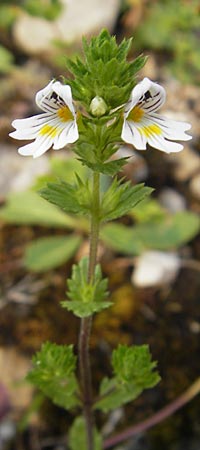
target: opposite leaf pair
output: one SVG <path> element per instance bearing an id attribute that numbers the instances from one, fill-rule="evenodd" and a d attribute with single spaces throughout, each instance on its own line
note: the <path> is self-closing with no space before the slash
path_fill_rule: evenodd
<path id="1" fill-rule="evenodd" d="M 36 94 L 36 104 L 45 112 L 30 118 L 14 120 L 12 124 L 17 130 L 9 134 L 14 138 L 21 140 L 35 140 L 31 143 L 19 148 L 18 152 L 22 155 L 27 156 L 39 157 L 53 146 L 53 149 L 58 150 L 78 140 L 79 136 L 78 128 L 76 118 L 76 111 L 73 102 L 70 85 L 64 85 L 57 81 L 51 81 L 47 86 Z M 163 104 L 165 100 L 165 92 L 164 88 L 145 77 L 132 91 L 130 98 L 125 107 L 124 111 L 121 138 L 126 142 L 133 145 L 137 150 L 145 150 L 147 143 L 155 148 L 168 153 L 181 151 L 184 146 L 170 141 L 181 140 L 185 141 L 192 138 L 184 132 L 190 129 L 190 124 L 167 119 L 164 117 L 155 113 Z"/>

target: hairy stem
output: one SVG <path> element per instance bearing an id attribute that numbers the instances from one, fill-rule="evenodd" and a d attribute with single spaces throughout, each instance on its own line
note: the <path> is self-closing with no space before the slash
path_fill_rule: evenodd
<path id="1" fill-rule="evenodd" d="M 82 318 L 81 322 L 79 338 L 79 364 L 81 381 L 83 400 L 83 413 L 85 418 L 87 437 L 87 442 L 88 450 L 94 450 L 94 417 L 92 407 L 93 403 L 92 394 L 92 382 L 90 362 L 89 351 L 89 341 L 91 332 L 92 320 L 92 316 L 84 318 Z M 90 249 L 89 257 L 88 278 L 88 282 L 92 283 L 94 276 L 96 264 L 99 233 L 99 210 L 100 200 L 99 185 L 100 177 L 99 173 L 94 172 L 93 177 L 93 201 L 91 215 Z"/>

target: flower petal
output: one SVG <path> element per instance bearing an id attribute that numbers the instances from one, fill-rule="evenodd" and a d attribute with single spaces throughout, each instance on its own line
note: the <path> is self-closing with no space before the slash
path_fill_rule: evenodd
<path id="1" fill-rule="evenodd" d="M 147 142 L 143 134 L 140 133 L 133 123 L 126 120 L 125 120 L 123 124 L 122 132 L 121 136 L 124 141 L 130 144 L 134 145 L 135 148 L 139 150 L 145 150 L 146 148 L 146 142 Z"/>
<path id="2" fill-rule="evenodd" d="M 36 118 L 40 116 L 36 116 L 33 122 L 34 126 L 26 127 L 23 128 L 20 123 L 20 127 L 17 128 L 16 131 L 10 133 L 9 135 L 14 138 L 20 140 L 27 140 L 36 138 L 42 129 L 43 128 L 47 125 L 54 126 L 58 124 L 59 124 L 58 117 L 54 117 L 51 113 L 50 119 L 46 118 L 46 121 L 45 119 L 37 120 L 38 119 Z M 27 119 L 21 119 L 22 123 Z"/>
<path id="3" fill-rule="evenodd" d="M 21 147 L 18 149 L 18 153 L 21 155 L 26 156 L 32 156 L 35 158 L 40 156 L 48 150 L 52 145 L 53 140 L 52 137 L 48 136 L 39 136 L 35 141 L 31 143 Z"/>
<path id="4" fill-rule="evenodd" d="M 41 125 L 47 121 L 48 119 L 52 117 L 52 113 L 43 113 L 31 117 L 29 118 L 21 119 L 17 119 L 12 122 L 12 126 L 15 128 L 19 130 L 24 130 L 25 128 L 29 128 L 33 126 L 33 127 L 39 124 L 40 123 Z"/>
<path id="5" fill-rule="evenodd" d="M 163 131 L 163 135 L 167 138 L 171 140 L 181 140 L 186 141 L 192 139 L 192 136 L 185 133 L 185 131 L 189 130 L 191 127 L 191 125 L 187 123 L 183 122 L 175 121 L 156 114 L 151 113 L 148 118 L 152 122 L 157 123 Z"/>
<path id="6" fill-rule="evenodd" d="M 35 143 L 37 146 L 36 150 L 34 151 L 33 158 L 36 158 L 42 155 L 48 150 L 52 147 L 53 142 L 53 138 L 50 136 L 45 136 L 44 140 L 43 141 L 38 138 L 36 139 Z"/>
<path id="7" fill-rule="evenodd" d="M 68 144 L 75 142 L 78 138 L 79 137 L 78 128 L 76 124 L 76 122 L 71 122 L 63 128 L 60 133 L 58 133 L 54 140 L 53 150 L 57 150 L 61 148 L 62 148 Z"/>
<path id="8" fill-rule="evenodd" d="M 35 101 L 38 107 L 42 109 L 43 109 L 43 101 L 45 98 L 49 98 L 47 97 L 52 94 L 53 90 L 52 91 L 52 86 L 54 83 L 53 79 L 52 81 L 50 81 L 46 87 L 37 92 L 36 96 L 35 97 Z M 46 111 L 46 109 L 43 110 Z"/>
<path id="9" fill-rule="evenodd" d="M 165 101 L 166 97 L 165 89 L 157 83 L 151 81 L 149 78 L 145 77 L 141 82 L 136 85 L 132 91 L 130 99 L 125 110 L 125 117 L 127 117 L 130 112 L 136 105 L 146 112 L 155 111 L 162 106 Z"/>
<path id="10" fill-rule="evenodd" d="M 59 97 L 63 99 L 65 103 L 69 108 L 73 114 L 74 116 L 75 114 L 75 109 L 72 100 L 72 96 L 71 87 L 68 85 L 64 85 L 57 81 L 57 82 L 54 83 L 53 88 L 54 91 Z"/>
<path id="11" fill-rule="evenodd" d="M 147 138 L 147 143 L 148 141 L 149 145 L 156 149 L 160 150 L 169 154 L 170 153 L 179 152 L 183 149 L 183 145 L 178 143 L 172 142 L 165 139 L 164 138 L 162 135 L 153 135 L 153 134 Z"/>
<path id="12" fill-rule="evenodd" d="M 60 107 L 65 105 L 64 100 L 58 96 L 54 89 L 54 85 L 60 82 L 57 82 L 51 81 L 46 87 L 38 92 L 35 97 L 36 103 L 40 108 L 41 109 L 46 112 L 56 113 L 56 112 Z"/>

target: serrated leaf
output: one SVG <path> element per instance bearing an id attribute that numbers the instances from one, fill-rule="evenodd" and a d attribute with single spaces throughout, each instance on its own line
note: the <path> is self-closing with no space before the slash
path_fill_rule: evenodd
<path id="1" fill-rule="evenodd" d="M 106 244 L 115 250 L 124 254 L 137 255 L 148 249 L 152 249 L 165 250 L 177 248 L 193 239 L 199 231 L 199 223 L 200 225 L 199 217 L 195 214 L 188 211 L 184 211 L 168 217 L 164 217 L 158 222 L 150 222 L 138 224 L 132 228 L 121 224 L 108 224 L 103 227 L 101 233 L 101 237 Z"/>
<path id="2" fill-rule="evenodd" d="M 54 343 L 47 342 L 42 345 L 41 349 L 33 358 L 33 369 L 28 373 L 27 379 L 36 386 L 48 397 L 56 404 L 66 409 L 70 409 L 79 403 L 77 395 L 79 391 L 78 386 L 74 372 L 76 367 L 76 357 L 74 354 L 72 345 L 67 346 L 54 344 Z"/>
<path id="3" fill-rule="evenodd" d="M 88 450 L 87 441 L 87 436 L 85 426 L 85 422 L 84 418 L 81 416 L 76 418 L 69 432 L 69 446 L 71 450 Z M 100 435 L 95 428 L 94 433 L 94 450 L 102 450 L 102 439 Z"/>
<path id="4" fill-rule="evenodd" d="M 88 180 L 84 182 L 76 175 L 77 180 L 76 184 L 72 185 L 63 181 L 59 183 L 47 183 L 47 186 L 40 191 L 41 196 L 50 202 L 62 209 L 66 212 L 76 214 L 83 214 L 81 215 L 89 214 L 91 208 L 92 198 L 92 192 L 91 192 Z"/>
<path id="5" fill-rule="evenodd" d="M 7 204 L 0 209 L 0 218 L 8 223 L 19 224 L 36 225 L 52 227 L 53 226 L 61 228 L 73 228 L 78 225 L 75 220 L 57 209 L 55 206 L 50 204 L 39 196 L 39 195 L 31 191 L 26 191 L 28 192 L 23 192 L 12 194 L 8 197 Z"/>
<path id="6" fill-rule="evenodd" d="M 98 408 L 105 413 L 113 410 L 118 408 L 124 404 L 134 400 L 142 393 L 141 387 L 136 386 L 131 383 L 128 385 L 123 385 L 118 383 L 115 377 L 111 379 L 105 378 L 102 381 L 100 388 L 100 396 L 102 399 L 98 401 L 95 406 L 97 410 Z"/>
<path id="7" fill-rule="evenodd" d="M 101 218 L 104 220 L 111 220 L 115 219 L 124 215 L 151 193 L 153 189 L 146 187 L 142 184 L 139 184 L 133 187 L 130 182 L 122 182 L 122 180 L 118 180 L 115 178 L 107 191 L 104 195 L 102 199 L 101 212 Z"/>
<path id="8" fill-rule="evenodd" d="M 97 402 L 96 407 L 106 412 L 121 405 L 134 400 L 141 394 L 143 390 L 154 386 L 159 382 L 160 378 L 157 372 L 153 371 L 156 366 L 156 362 L 152 362 L 150 353 L 147 345 L 126 347 L 125 345 L 119 345 L 117 349 L 113 351 L 112 362 L 114 377 L 110 379 L 106 378 L 102 381 L 100 388 L 100 395 L 101 399 Z"/>
<path id="9" fill-rule="evenodd" d="M 96 171 L 103 174 L 112 176 L 114 175 L 121 170 L 126 163 L 127 163 L 128 157 L 124 157 L 113 161 L 102 163 L 93 163 L 85 159 L 81 158 L 82 163 L 94 171 Z"/>
<path id="10" fill-rule="evenodd" d="M 86 303 L 82 303 L 79 301 L 63 301 L 62 303 L 61 301 L 62 306 L 75 314 L 76 316 L 81 318 L 88 317 L 109 307 L 114 303 L 108 301 L 98 302 Z"/>
<path id="11" fill-rule="evenodd" d="M 53 269 L 68 261 L 75 253 L 81 244 L 82 238 L 79 236 L 72 235 L 74 236 L 54 236 L 41 238 L 34 241 L 27 245 L 25 252 L 24 261 L 25 266 L 30 270 L 37 272 L 42 272 L 48 270 Z"/>
<path id="12" fill-rule="evenodd" d="M 84 61 L 77 60 L 75 61 L 68 61 L 68 67 L 74 76 L 75 80 L 71 80 L 70 84 L 72 88 L 74 98 L 80 101 L 85 105 L 89 113 L 89 106 L 92 99 L 97 95 L 103 98 L 107 105 L 109 110 L 121 105 L 128 100 L 131 91 L 135 84 L 134 76 L 138 70 L 142 67 L 145 61 L 142 56 L 130 64 L 127 60 L 127 55 L 131 44 L 131 40 L 127 41 L 125 40 L 118 46 L 116 42 L 116 38 L 103 31 L 97 36 L 92 38 L 89 43 L 83 38 Z"/>
<path id="13" fill-rule="evenodd" d="M 113 351 L 112 358 L 112 364 L 114 373 L 117 379 L 122 383 L 127 383 L 132 382 L 139 386 L 143 388 L 155 386 L 154 385 L 157 379 L 157 373 L 151 371 L 156 367 L 157 363 L 151 361 L 151 356 L 148 345 L 134 346 L 129 347 L 125 345 L 119 345 L 118 348 Z"/>
<path id="14" fill-rule="evenodd" d="M 104 300 L 108 296 L 107 287 L 107 279 L 103 279 L 102 276 L 100 265 L 96 265 L 94 279 L 90 282 L 88 282 L 88 258 L 83 257 L 78 265 L 73 265 L 72 271 L 72 275 L 71 279 L 67 280 L 68 289 L 67 293 L 67 297 L 71 299 L 70 301 L 63 301 L 62 306 L 67 309 L 74 312 L 78 317 L 86 317 L 92 314 L 110 306 L 111 302 Z"/>

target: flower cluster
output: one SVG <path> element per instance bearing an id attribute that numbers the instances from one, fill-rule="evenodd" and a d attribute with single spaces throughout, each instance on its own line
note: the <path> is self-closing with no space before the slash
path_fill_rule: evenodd
<path id="1" fill-rule="evenodd" d="M 14 120 L 12 124 L 16 131 L 9 134 L 14 138 L 21 140 L 35 140 L 32 142 L 19 148 L 18 151 L 21 155 L 39 157 L 53 146 L 54 151 L 60 149 L 68 144 L 73 143 L 78 140 L 79 135 L 76 117 L 76 112 L 72 97 L 71 88 L 69 85 L 64 85 L 57 81 L 51 81 L 47 86 L 36 94 L 36 103 L 44 113 L 29 118 Z M 152 147 L 168 153 L 181 151 L 183 147 L 181 144 L 172 141 L 178 140 L 185 141 L 191 139 L 191 136 L 185 133 L 191 127 L 188 123 L 171 120 L 155 112 L 165 103 L 166 94 L 163 87 L 147 78 L 145 78 L 133 88 L 130 98 L 124 108 L 122 131 L 121 136 L 122 140 L 132 145 L 139 150 L 146 150 L 147 143 Z M 98 98 L 91 104 L 91 111 L 93 111 L 95 103 L 95 111 L 99 109 L 97 103 Z M 101 104 L 101 111 L 103 106 L 103 115 L 106 110 L 103 99 L 100 98 Z M 97 116 L 102 115 L 98 113 Z"/>

